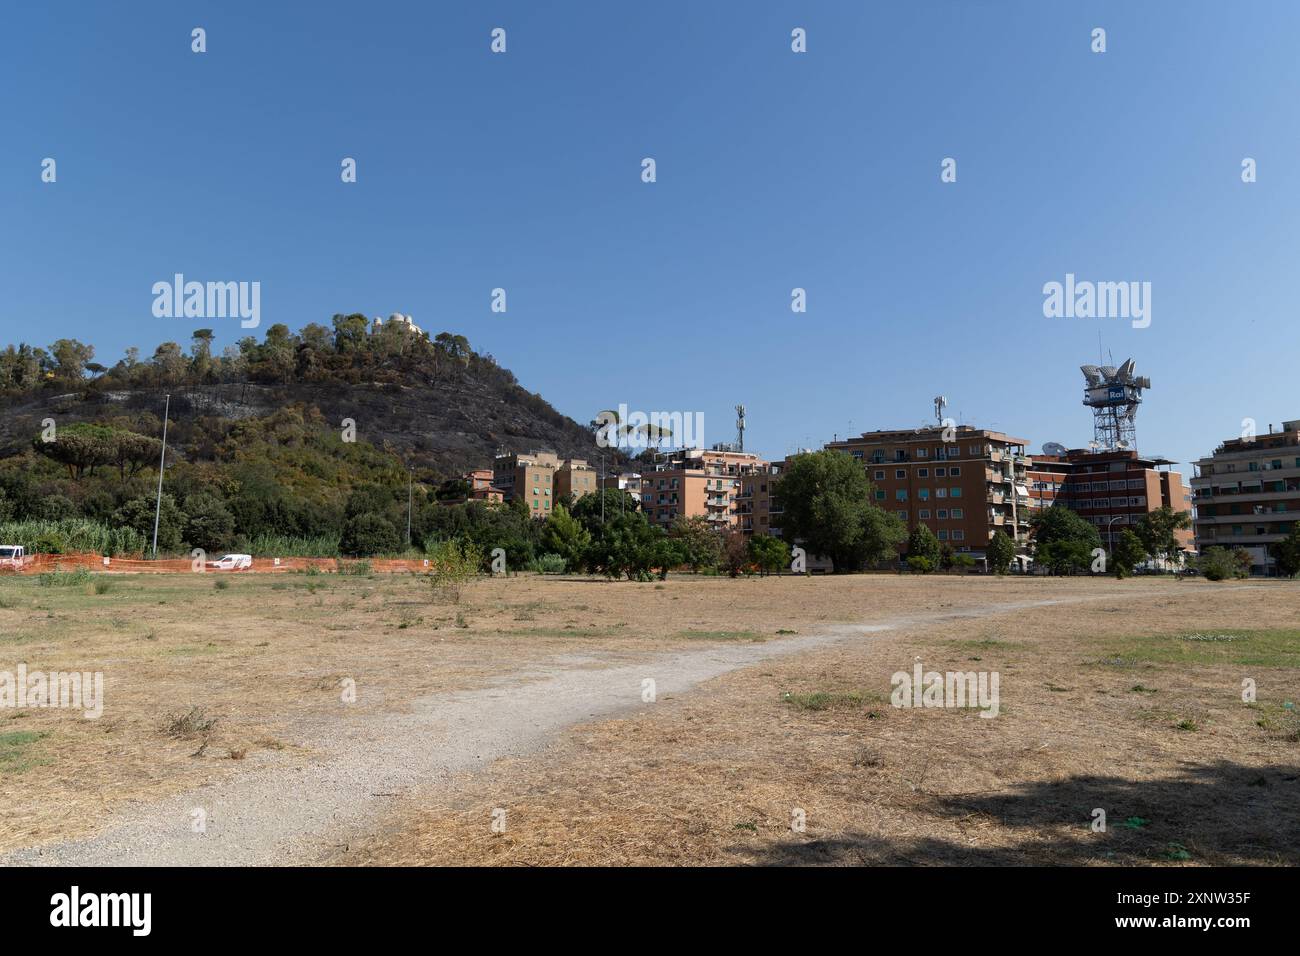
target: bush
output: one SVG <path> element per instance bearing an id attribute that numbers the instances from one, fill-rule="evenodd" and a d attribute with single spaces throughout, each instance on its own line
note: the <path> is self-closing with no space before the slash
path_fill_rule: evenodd
<path id="1" fill-rule="evenodd" d="M 468 541 L 445 541 L 434 543 L 429 550 L 431 570 L 428 576 L 435 600 L 445 600 L 458 604 L 464 586 L 480 574 L 485 555 L 478 547 Z"/>
<path id="2" fill-rule="evenodd" d="M 557 554 L 549 553 L 541 556 L 536 562 L 538 572 L 546 574 L 561 574 L 565 572 L 567 565 L 566 559 L 562 556 Z"/>
<path id="3" fill-rule="evenodd" d="M 377 513 L 370 512 L 360 514 L 348 520 L 340 544 L 340 550 L 345 555 L 357 557 L 370 556 L 395 552 L 400 548 L 399 536 L 395 527 L 388 519 Z"/>
<path id="4" fill-rule="evenodd" d="M 914 555 L 907 558 L 906 562 L 911 572 L 916 573 L 928 574 L 935 570 L 935 564 L 930 558 L 919 555 Z"/>
<path id="5" fill-rule="evenodd" d="M 1207 549 L 1195 563 L 1207 580 L 1214 581 L 1220 581 L 1229 578 L 1243 578 L 1249 575 L 1249 567 L 1243 567 L 1235 554 L 1222 547 L 1212 547 Z"/>

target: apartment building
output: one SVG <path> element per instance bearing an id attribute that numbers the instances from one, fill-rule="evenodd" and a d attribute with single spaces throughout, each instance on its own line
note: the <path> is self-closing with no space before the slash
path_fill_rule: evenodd
<path id="1" fill-rule="evenodd" d="M 1300 420 L 1284 421 L 1279 432 L 1270 423 L 1269 434 L 1225 440 L 1210 456 L 1194 462 L 1195 472 L 1191 481 L 1195 508 L 1194 528 L 1196 548 L 1201 551 L 1209 547 L 1243 548 L 1252 555 L 1252 574 L 1273 576 L 1278 572 L 1269 547 L 1290 533 L 1293 520 L 1300 515 Z"/>
<path id="2" fill-rule="evenodd" d="M 500 503 L 504 500 L 504 492 L 494 485 L 494 471 L 490 469 L 477 469 L 462 475 L 463 479 L 469 486 L 466 500 L 477 500 Z"/>
<path id="3" fill-rule="evenodd" d="M 605 475 L 597 478 L 597 486 L 603 489 L 622 491 L 631 496 L 639 509 L 642 504 L 642 493 L 643 483 L 641 474 L 631 469 Z"/>
<path id="4" fill-rule="evenodd" d="M 745 534 L 767 534 L 781 537 L 781 515 L 783 510 L 778 497 L 775 493 L 775 484 L 782 474 L 785 465 L 785 461 L 771 462 L 766 467 L 749 470 L 740 476 L 740 484 L 736 502 L 736 513 L 741 531 Z"/>
<path id="5" fill-rule="evenodd" d="M 938 426 L 868 432 L 858 437 L 829 443 L 824 447 L 848 454 L 862 463 L 873 486 L 876 505 L 899 516 L 910 529 L 925 523 L 938 539 L 955 550 L 983 559 L 986 545 L 998 529 L 1022 546 L 1027 542 L 1031 513 L 1025 440 L 999 432 L 962 425 L 947 430 Z"/>
<path id="6" fill-rule="evenodd" d="M 524 500 L 528 509 L 535 517 L 542 518 L 548 517 L 555 503 L 555 475 L 564 462 L 553 452 L 542 451 L 525 454 L 521 453 L 500 454 L 494 459 L 493 484 L 502 491 L 505 501 L 511 501 L 520 498 Z"/>
<path id="7" fill-rule="evenodd" d="M 677 517 L 704 516 L 712 526 L 723 532 L 740 526 L 737 504 L 743 476 L 767 468 L 767 462 L 753 454 L 717 447 L 708 450 L 698 449 L 679 450 L 667 453 L 641 474 L 641 506 L 652 524 L 668 528 Z"/>
<path id="8" fill-rule="evenodd" d="M 569 459 L 562 462 L 555 472 L 554 477 L 555 500 L 563 501 L 570 495 L 575 501 L 585 495 L 594 493 L 597 489 L 597 470 L 586 461 L 581 459 Z"/>
<path id="9" fill-rule="evenodd" d="M 1032 513 L 1055 504 L 1068 508 L 1098 527 L 1103 542 L 1109 549 L 1122 530 L 1135 524 L 1146 514 L 1166 506 L 1176 511 L 1192 512 L 1192 496 L 1179 473 L 1168 469 L 1174 462 L 1160 457 L 1144 456 L 1133 450 L 1095 451 L 1075 448 L 1060 455 L 1033 456 L 1028 481 Z M 1180 547 L 1191 551 L 1193 545 L 1192 531 L 1175 532 Z"/>

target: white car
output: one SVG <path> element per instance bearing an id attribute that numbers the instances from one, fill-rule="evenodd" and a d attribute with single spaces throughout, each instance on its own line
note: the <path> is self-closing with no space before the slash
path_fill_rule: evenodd
<path id="1" fill-rule="evenodd" d="M 24 546 L 10 545 L 0 545 L 0 568 L 10 568 L 16 570 L 21 570 L 24 564 L 25 550 Z"/>
<path id="2" fill-rule="evenodd" d="M 208 562 L 208 567 L 215 570 L 230 570 L 251 569 L 253 560 L 251 555 L 243 554 L 228 554 L 215 561 Z"/>

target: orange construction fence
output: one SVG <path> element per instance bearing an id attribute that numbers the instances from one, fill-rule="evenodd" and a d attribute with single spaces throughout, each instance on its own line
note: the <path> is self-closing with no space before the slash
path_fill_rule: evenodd
<path id="1" fill-rule="evenodd" d="M 194 573 L 196 562 L 185 558 L 151 560 L 122 557 L 106 557 L 91 553 L 72 554 L 42 554 L 26 556 L 20 569 L 11 565 L 0 566 L 0 573 L 40 573 L 49 571 L 82 569 L 105 573 Z M 350 559 L 293 557 L 285 558 L 254 557 L 251 568 L 233 570 L 204 567 L 206 573 L 256 573 L 301 572 L 312 566 L 324 573 L 333 573 L 367 565 L 372 571 L 384 573 L 425 573 L 433 569 L 430 559 Z"/>

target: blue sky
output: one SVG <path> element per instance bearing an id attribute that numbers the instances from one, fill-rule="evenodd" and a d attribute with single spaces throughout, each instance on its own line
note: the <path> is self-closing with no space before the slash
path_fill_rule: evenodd
<path id="1" fill-rule="evenodd" d="M 585 422 L 604 407 L 705 412 L 708 441 L 731 440 L 734 403 L 749 406 L 748 448 L 773 456 L 866 429 L 915 426 L 931 418 L 931 397 L 944 393 L 961 421 L 1078 447 L 1092 436 L 1077 365 L 1098 360 L 1098 343 L 1154 380 L 1138 422 L 1139 448 L 1186 462 L 1238 433 L 1246 416 L 1266 425 L 1300 415 L 1293 387 L 1300 158 L 1300 5 L 1289 3 L 816 2 L 494 3 L 168 3 L 11 5 L 0 17 L 3 141 L 0 151 L 0 340 L 46 344 L 63 335 L 94 343 L 101 363 L 214 324 L 220 348 L 243 334 L 236 320 L 155 319 L 150 286 L 181 271 L 190 279 L 260 281 L 263 322 L 301 326 L 339 312 L 409 313 L 429 331 L 459 331 L 571 417 Z M 1097 281 L 1150 281 L 1152 325 L 1136 330 L 1124 319 L 1045 319 L 1042 286 L 1070 274 Z M 507 29 L 507 54 L 489 53 L 490 30 Z M 791 28 L 807 28 L 809 52 L 790 52 Z M 340 182 L 342 157 L 358 160 L 358 183 Z M 58 183 L 40 183 L 42 158 L 58 160 Z M 190 52 L 192 27 L 207 29 L 208 53 Z M 807 289 L 808 313 L 791 313 L 791 288 Z M 508 313 L 489 311 L 492 288 L 507 289 Z M 1242 158 L 1258 161 L 1258 183 L 1241 183 Z M 641 158 L 656 158 L 658 182 L 641 182 Z M 957 183 L 939 182 L 944 157 L 957 159 Z M 1092 28 L 1107 29 L 1107 52 L 1090 52 Z"/>

